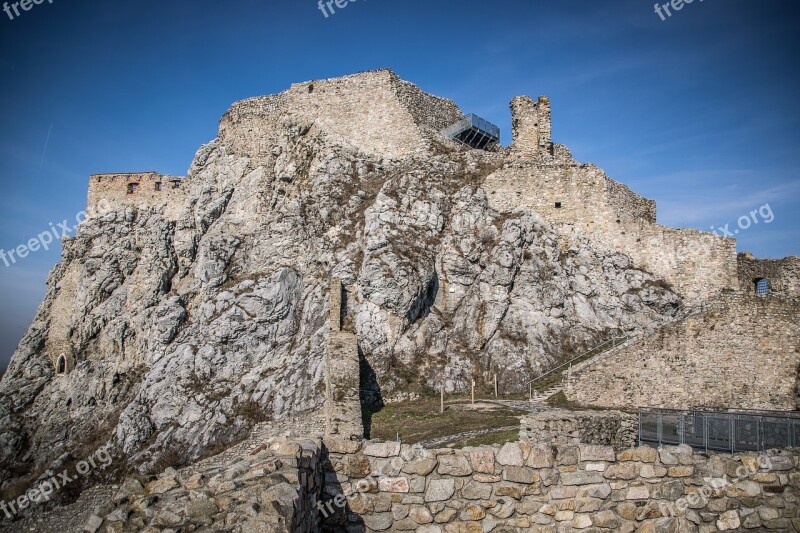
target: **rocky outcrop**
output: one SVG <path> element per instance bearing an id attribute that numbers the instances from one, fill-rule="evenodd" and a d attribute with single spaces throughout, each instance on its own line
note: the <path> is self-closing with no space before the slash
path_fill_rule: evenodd
<path id="1" fill-rule="evenodd" d="M 506 165 L 506 151 L 486 152 L 462 148 L 438 135 L 436 128 L 457 114 L 453 104 L 410 88 L 387 71 L 297 85 L 283 94 L 238 102 L 221 120 L 219 137 L 200 149 L 181 184 L 182 195 L 114 196 L 106 211 L 94 213 L 65 244 L 62 259 L 49 276 L 47 294 L 0 384 L 0 481 L 6 490 L 41 475 L 62 455 L 86 456 L 100 444 L 111 444 L 125 465 L 153 473 L 165 456 L 178 463 L 199 458 L 212 446 L 239 441 L 258 422 L 298 416 L 318 428 L 326 395 L 325 377 L 330 279 L 339 277 L 347 290 L 342 328 L 356 337 L 361 356 L 362 387 L 374 401 L 388 401 L 410 391 L 442 386 L 448 391 L 466 387 L 472 378 L 481 383 L 497 372 L 504 391 L 521 387 L 525 380 L 614 334 L 670 322 L 677 313 L 681 298 L 662 280 L 638 266 L 624 250 L 610 252 L 573 233 L 567 240 L 550 221 L 524 205 L 502 214 L 489 203 L 484 178 Z M 53 361 L 62 354 L 71 359 L 67 374 L 57 375 Z M 566 152 L 556 145 L 555 154 L 564 159 Z"/>

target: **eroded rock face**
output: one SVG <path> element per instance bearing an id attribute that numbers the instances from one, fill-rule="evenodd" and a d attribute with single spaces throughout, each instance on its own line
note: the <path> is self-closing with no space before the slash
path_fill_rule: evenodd
<path id="1" fill-rule="evenodd" d="M 200 149 L 184 182 L 186 205 L 123 206 L 85 221 L 75 238 L 65 242 L 62 260 L 49 275 L 48 293 L 0 385 L 0 476 L 7 486 L 21 471 L 41 472 L 67 451 L 78 457 L 106 441 L 143 471 L 151 471 L 165 455 L 194 460 L 212 445 L 240 440 L 255 422 L 299 416 L 313 434 L 323 403 L 329 279 L 339 277 L 347 290 L 345 327 L 355 332 L 364 360 L 363 383 L 387 400 L 419 387 L 464 388 L 472 378 L 484 383 L 496 372 L 505 391 L 614 334 L 665 323 L 675 315 L 679 297 L 652 275 L 635 267 L 627 255 L 596 250 L 588 239 L 563 234 L 538 214 L 522 207 L 504 215 L 490 208 L 482 180 L 506 161 L 506 151 L 471 151 L 441 142 L 413 142 L 417 153 L 393 159 L 343 143 L 315 121 L 314 109 L 255 107 L 245 134 L 228 125 L 219 138 Z M 68 375 L 55 376 L 53 347 L 68 345 L 76 364 Z"/>

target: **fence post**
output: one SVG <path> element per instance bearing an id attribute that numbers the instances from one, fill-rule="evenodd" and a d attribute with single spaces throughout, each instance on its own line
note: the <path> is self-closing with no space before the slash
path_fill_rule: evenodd
<path id="1" fill-rule="evenodd" d="M 440 391 L 440 414 L 444 413 L 444 385 L 442 385 Z"/>
<path id="2" fill-rule="evenodd" d="M 642 446 L 642 419 L 643 415 L 641 409 L 638 414 L 638 446 Z"/>
<path id="3" fill-rule="evenodd" d="M 475 382 L 474 378 L 471 382 L 471 402 L 474 406 L 475 402 Z"/>
<path id="4" fill-rule="evenodd" d="M 498 388 L 497 375 L 495 372 L 494 377 L 494 390 L 495 398 L 498 398 Z"/>

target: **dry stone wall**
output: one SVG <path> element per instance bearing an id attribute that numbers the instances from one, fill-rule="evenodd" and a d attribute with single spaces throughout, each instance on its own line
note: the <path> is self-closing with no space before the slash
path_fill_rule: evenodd
<path id="1" fill-rule="evenodd" d="M 757 409 L 795 409 L 797 377 L 800 366 L 800 325 L 797 320 L 800 310 L 799 301 L 738 294 L 722 297 L 704 311 L 662 329 L 645 339 L 602 356 L 593 364 L 573 374 L 572 384 L 565 392 L 568 399 L 581 404 L 614 408 L 641 406 L 684 408 L 702 405 Z"/>
<path id="2" fill-rule="evenodd" d="M 610 446 L 617 450 L 629 448 L 636 444 L 638 432 L 638 420 L 636 415 L 619 411 L 570 411 L 559 409 L 548 409 L 541 412 L 528 415 L 521 418 L 520 439 L 532 445 L 571 445 L 586 444 Z"/>
<path id="3" fill-rule="evenodd" d="M 492 447 L 427 450 L 393 442 L 359 442 L 327 440 L 328 458 L 321 512 L 325 531 L 416 531 L 426 533 L 468 533 L 526 531 L 550 532 L 578 530 L 595 531 L 697 532 L 745 529 L 754 530 L 800 531 L 798 452 L 793 450 L 762 457 L 755 455 L 713 455 L 694 453 L 686 446 L 658 450 L 649 447 L 633 448 L 616 453 L 611 446 L 583 445 L 533 445 L 523 442 Z"/>

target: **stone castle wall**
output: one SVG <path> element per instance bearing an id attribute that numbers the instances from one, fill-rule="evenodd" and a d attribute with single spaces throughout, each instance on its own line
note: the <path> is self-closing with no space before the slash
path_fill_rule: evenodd
<path id="1" fill-rule="evenodd" d="M 134 207 L 160 205 L 167 206 L 167 214 L 177 211 L 186 202 L 186 178 L 160 174 L 155 172 L 135 173 L 97 174 L 91 175 L 89 180 L 87 204 L 87 215 L 95 216 L 109 209 L 113 210 L 125 207 Z"/>
<path id="2" fill-rule="evenodd" d="M 329 334 L 326 355 L 326 400 L 325 405 L 326 435 L 335 435 L 347 438 L 362 438 L 364 433 L 361 411 L 360 396 L 360 364 L 357 339 L 354 333 L 342 331 L 342 302 L 343 288 L 340 280 L 334 278 L 330 287 L 330 299 Z"/>
<path id="3" fill-rule="evenodd" d="M 742 291 L 748 294 L 755 294 L 755 281 L 759 279 L 767 279 L 769 283 L 769 296 L 788 298 L 800 298 L 800 257 L 788 257 L 780 260 L 766 259 L 756 259 L 751 253 L 740 253 L 738 257 L 739 284 Z"/>
<path id="4" fill-rule="evenodd" d="M 689 229 L 676 229 L 656 224 L 656 207 L 654 202 L 635 194 L 627 187 L 611 179 L 600 169 L 592 165 L 550 165 L 540 164 L 505 168 L 487 177 L 484 183 L 492 207 L 502 212 L 510 212 L 519 207 L 528 208 L 541 214 L 571 239 L 590 239 L 598 249 L 610 252 L 620 252 L 630 256 L 636 266 L 657 275 L 669 283 L 691 304 L 716 296 L 725 289 L 738 289 L 738 282 L 735 240 Z"/>
<path id="5" fill-rule="evenodd" d="M 268 152 L 273 146 L 263 134 L 269 130 L 279 131 L 287 119 L 310 126 L 314 126 L 325 133 L 331 143 L 352 147 L 366 154 L 390 159 L 408 156 L 428 149 L 433 135 L 462 116 L 461 112 L 452 101 L 430 95 L 411 84 L 401 80 L 390 70 L 378 70 L 335 79 L 317 80 L 296 84 L 280 95 L 254 98 L 235 103 L 220 122 L 220 137 L 243 153 L 256 154 Z"/>
<path id="6" fill-rule="evenodd" d="M 427 450 L 393 442 L 356 442 L 325 439 L 328 452 L 321 514 L 325 531 L 351 531 L 365 526 L 367 531 L 415 531 L 425 533 L 481 533 L 487 531 L 529 531 L 550 532 L 579 530 L 596 531 L 673 531 L 688 532 L 762 528 L 787 531 L 800 526 L 798 507 L 800 480 L 797 450 L 760 457 L 751 453 L 734 456 L 694 453 L 686 446 L 658 450 L 644 446 L 615 453 L 612 447 L 591 445 L 532 445 L 522 442 L 493 447 Z"/>
<path id="7" fill-rule="evenodd" d="M 593 364 L 573 373 L 571 385 L 564 391 L 568 399 L 583 405 L 614 408 L 649 407 L 685 408 L 704 405 L 736 408 L 794 410 L 797 406 L 797 378 L 800 365 L 800 301 L 737 294 L 722 297 L 705 311 L 663 328 L 645 339 L 602 356 Z"/>

